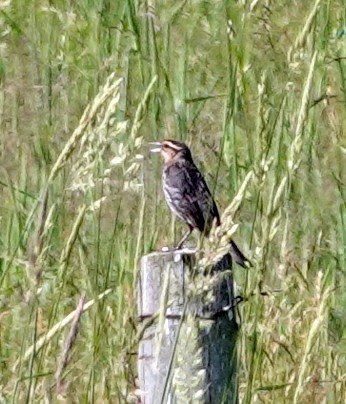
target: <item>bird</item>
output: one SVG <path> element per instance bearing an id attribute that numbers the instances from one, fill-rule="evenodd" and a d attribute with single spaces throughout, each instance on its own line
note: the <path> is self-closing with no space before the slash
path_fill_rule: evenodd
<path id="1" fill-rule="evenodd" d="M 194 230 L 196 230 L 208 238 L 214 221 L 218 227 L 221 225 L 220 216 L 216 204 L 203 176 L 195 164 L 190 150 L 186 144 L 179 141 L 169 139 L 156 142 L 150 142 L 151 146 L 156 146 L 150 150 L 154 153 L 160 153 L 163 159 L 162 181 L 163 191 L 166 201 L 172 213 L 188 226 L 188 230 L 174 249 L 180 249 Z M 232 258 L 236 263 L 245 268 L 252 264 L 244 255 L 233 240 L 230 240 L 230 253 Z"/>

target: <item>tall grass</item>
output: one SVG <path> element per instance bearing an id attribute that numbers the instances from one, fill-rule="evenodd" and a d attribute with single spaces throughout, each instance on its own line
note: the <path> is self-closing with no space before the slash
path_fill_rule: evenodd
<path id="1" fill-rule="evenodd" d="M 139 257 L 155 248 L 171 244 L 181 225 L 168 231 L 171 220 L 161 196 L 158 161 L 148 159 L 145 141 L 168 137 L 189 142 L 197 163 L 215 189 L 215 199 L 228 220 L 241 224 L 234 238 L 251 257 L 255 267 L 248 271 L 234 270 L 245 300 L 241 308 L 241 333 L 239 341 L 239 374 L 241 402 L 292 403 L 319 402 L 342 403 L 346 401 L 345 284 L 346 243 L 346 144 L 345 140 L 346 44 L 346 14 L 343 0 L 306 2 L 266 1 L 213 2 L 209 1 L 54 1 L 10 0 L 0 3 L 0 137 L 0 402 L 32 402 L 64 400 L 68 402 L 136 402 L 136 316 L 135 283 Z M 237 201 L 231 201 L 246 179 L 247 184 Z"/>

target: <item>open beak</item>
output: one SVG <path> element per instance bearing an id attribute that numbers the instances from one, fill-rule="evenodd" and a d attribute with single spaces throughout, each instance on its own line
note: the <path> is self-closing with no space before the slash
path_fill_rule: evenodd
<path id="1" fill-rule="evenodd" d="M 160 142 L 149 142 L 149 145 L 153 146 L 157 146 L 152 148 L 151 147 L 150 152 L 154 153 L 158 153 L 161 152 L 162 146 Z"/>

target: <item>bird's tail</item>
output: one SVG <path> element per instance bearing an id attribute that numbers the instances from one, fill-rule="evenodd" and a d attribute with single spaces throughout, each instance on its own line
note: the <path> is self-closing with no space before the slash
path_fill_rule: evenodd
<path id="1" fill-rule="evenodd" d="M 252 266 L 251 262 L 245 257 L 233 240 L 231 240 L 230 243 L 230 253 L 233 261 L 234 261 L 238 264 L 244 268 L 248 268 L 248 267 Z"/>

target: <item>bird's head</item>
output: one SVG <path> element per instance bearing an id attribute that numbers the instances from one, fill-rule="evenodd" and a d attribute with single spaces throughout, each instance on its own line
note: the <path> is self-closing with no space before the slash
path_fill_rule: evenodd
<path id="1" fill-rule="evenodd" d="M 180 159 L 184 159 L 190 161 L 192 161 L 191 153 L 188 147 L 183 143 L 178 141 L 172 140 L 163 140 L 159 142 L 151 142 L 150 144 L 157 147 L 152 148 L 150 152 L 156 153 L 160 152 L 163 158 L 165 163 L 168 163 Z"/>

